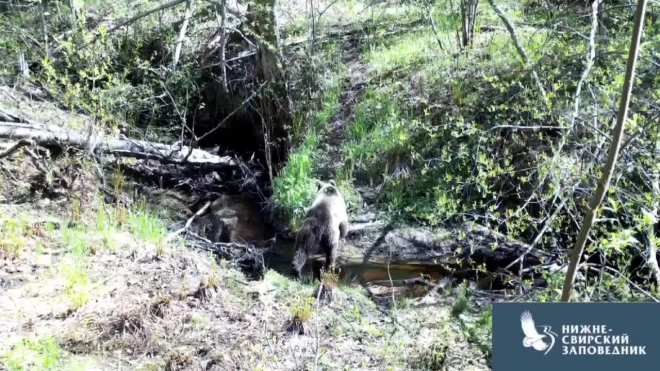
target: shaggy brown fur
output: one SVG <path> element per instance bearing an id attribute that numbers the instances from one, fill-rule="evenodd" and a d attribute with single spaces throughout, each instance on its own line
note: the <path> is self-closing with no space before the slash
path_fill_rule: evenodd
<path id="1" fill-rule="evenodd" d="M 222 195 L 212 202 L 211 206 L 212 224 L 211 232 L 208 238 L 214 242 L 233 242 L 240 243 L 244 242 L 255 243 L 259 243 L 264 241 L 266 232 L 263 220 L 257 209 L 258 205 L 252 205 L 248 200 L 235 196 Z"/>
<path id="2" fill-rule="evenodd" d="M 334 268 L 336 257 L 339 247 L 339 240 L 346 236 L 348 228 L 348 220 L 345 201 L 332 179 L 327 183 L 319 182 L 317 192 L 320 191 L 306 215 L 303 224 L 296 237 L 295 250 L 293 261 L 293 275 L 299 277 L 309 255 L 313 255 L 321 247 L 326 256 L 325 271 L 330 270 Z"/>

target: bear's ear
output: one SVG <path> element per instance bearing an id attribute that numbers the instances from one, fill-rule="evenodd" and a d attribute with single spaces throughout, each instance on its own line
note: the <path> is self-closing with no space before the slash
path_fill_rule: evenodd
<path id="1" fill-rule="evenodd" d="M 317 180 L 315 180 L 316 187 L 317 189 L 316 191 L 320 190 L 322 188 L 323 184 L 323 183 Z"/>
<path id="2" fill-rule="evenodd" d="M 336 187 L 336 184 L 334 179 L 330 179 L 329 181 L 329 185 L 330 184 L 335 187 Z"/>

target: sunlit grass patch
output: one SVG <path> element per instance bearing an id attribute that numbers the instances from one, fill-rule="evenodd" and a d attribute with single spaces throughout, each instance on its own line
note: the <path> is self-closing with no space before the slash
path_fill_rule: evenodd
<path id="1" fill-rule="evenodd" d="M 35 339 L 25 338 L 19 343 L 9 352 L 0 358 L 5 367 L 10 371 L 37 370 L 56 370 L 62 363 L 64 356 L 63 352 L 59 346 L 52 337 L 45 337 L 40 339 Z"/>
<path id="2" fill-rule="evenodd" d="M 165 222 L 156 214 L 151 212 L 145 208 L 137 208 L 129 211 L 128 223 L 129 229 L 135 237 L 153 243 L 157 243 L 163 239 L 166 235 L 166 231 L 167 231 Z"/>
<path id="3" fill-rule="evenodd" d="M 70 310 L 75 310 L 85 305 L 91 300 L 93 296 L 99 294 L 98 289 L 89 277 L 89 263 L 81 259 L 65 259 L 57 268 L 57 272 L 65 281 L 64 286 L 64 290 Z"/>
<path id="4" fill-rule="evenodd" d="M 281 220 L 286 221 L 293 230 L 297 229 L 304 215 L 305 210 L 311 201 L 316 191 L 314 182 L 319 158 L 319 145 L 321 141 L 321 136 L 325 130 L 328 122 L 339 106 L 342 73 L 330 75 L 328 84 L 320 103 L 320 108 L 316 113 L 311 124 L 303 123 L 295 129 L 299 134 L 300 144 L 290 154 L 285 166 L 273 181 L 273 208 L 275 213 Z"/>
<path id="5" fill-rule="evenodd" d="M 447 65 L 451 64 L 450 56 L 440 50 L 435 37 L 431 32 L 425 30 L 423 31 L 405 34 L 401 36 L 389 38 L 387 41 L 369 48 L 363 53 L 366 61 L 369 65 L 370 72 L 379 75 L 383 75 L 388 71 L 399 70 L 404 71 L 416 68 L 435 60 L 446 60 Z"/>
<path id="6" fill-rule="evenodd" d="M 26 243 L 27 223 L 22 219 L 10 218 L 3 218 L 0 221 L 0 251 L 6 256 L 11 258 L 18 257 L 24 249 Z"/>

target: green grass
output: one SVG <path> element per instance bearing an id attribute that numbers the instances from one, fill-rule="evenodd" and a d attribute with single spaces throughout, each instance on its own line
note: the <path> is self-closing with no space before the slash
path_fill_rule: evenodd
<path id="1" fill-rule="evenodd" d="M 39 371 L 54 370 L 58 369 L 61 364 L 64 357 L 63 352 L 51 336 L 40 339 L 32 339 L 28 338 L 24 339 L 19 343 L 7 354 L 2 357 L 3 362 L 9 371 L 17 371 L 30 370 Z"/>
<path id="2" fill-rule="evenodd" d="M 27 225 L 24 219 L 20 218 L 20 219 L 8 217 L 0 219 L 0 252 L 6 256 L 11 257 L 19 257 L 25 246 L 25 236 L 27 232 Z"/>
<path id="3" fill-rule="evenodd" d="M 58 266 L 57 274 L 65 279 L 64 291 L 71 310 L 75 310 L 83 306 L 89 302 L 94 295 L 100 294 L 88 275 L 88 262 L 78 259 L 67 259 Z"/>
<path id="4" fill-rule="evenodd" d="M 129 212 L 128 226 L 130 231 L 137 237 L 148 242 L 157 243 L 161 241 L 166 235 L 166 224 L 159 216 L 145 208 L 139 208 L 139 207 Z"/>
<path id="5" fill-rule="evenodd" d="M 314 115 L 313 122 L 309 125 L 301 125 L 297 129 L 300 133 L 301 143 L 290 153 L 289 158 L 285 166 L 273 181 L 273 207 L 277 215 L 293 230 L 297 230 L 304 214 L 316 191 L 315 182 L 316 178 L 315 173 L 318 167 L 321 137 L 325 132 L 329 120 L 339 107 L 339 103 L 343 73 L 339 72 L 333 73 L 328 81 L 328 85 L 320 101 L 319 107 Z"/>

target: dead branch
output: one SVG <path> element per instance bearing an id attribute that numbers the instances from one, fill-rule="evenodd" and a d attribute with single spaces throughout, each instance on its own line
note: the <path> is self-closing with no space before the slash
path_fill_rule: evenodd
<path id="1" fill-rule="evenodd" d="M 592 24 L 589 40 L 589 47 L 590 53 L 584 70 L 580 80 L 579 80 L 575 95 L 575 101 L 574 105 L 575 107 L 570 126 L 572 129 L 579 112 L 580 95 L 582 87 L 588 77 L 596 56 L 595 47 L 595 36 L 598 25 L 598 8 L 602 0 L 595 0 L 592 5 L 592 12 L 591 16 Z"/>
<path id="2" fill-rule="evenodd" d="M 186 6 L 185 13 L 183 23 L 181 27 L 179 37 L 177 41 L 177 44 L 175 48 L 175 52 L 172 64 L 172 72 L 175 72 L 177 64 L 178 64 L 180 56 L 183 41 L 186 33 L 190 18 L 192 14 L 191 7 L 191 0 L 186 0 Z"/>
<path id="3" fill-rule="evenodd" d="M 0 159 L 1 159 L 10 155 L 22 147 L 26 146 L 30 146 L 36 144 L 32 141 L 27 139 L 22 139 L 17 142 L 13 143 L 9 143 L 9 148 L 2 152 L 0 152 Z"/>
<path id="4" fill-rule="evenodd" d="M 531 69 L 533 78 L 541 94 L 546 106 L 549 106 L 549 102 L 544 88 L 537 73 L 535 68 L 534 68 L 531 60 L 522 45 L 522 44 L 512 23 L 499 7 L 495 4 L 493 0 L 488 0 L 491 6 L 500 19 L 502 20 L 510 34 L 513 41 L 519 53 L 523 60 L 528 66 Z"/>
<path id="5" fill-rule="evenodd" d="M 186 164 L 202 164 L 223 167 L 239 166 L 238 161 L 229 156 L 222 156 L 214 155 L 202 150 L 180 145 L 176 146 L 139 140 L 121 139 L 110 137 L 99 137 L 97 141 L 95 152 L 104 151 L 118 156 L 145 159 L 152 159 L 167 163 Z M 81 149 L 85 147 L 87 140 L 83 135 L 77 132 L 43 125 L 41 126 L 0 122 L 0 137 L 12 139 L 29 139 L 40 145 L 47 147 L 60 146 L 64 144 Z M 189 153 L 191 155 L 184 161 Z"/>
<path id="6" fill-rule="evenodd" d="M 204 206 L 188 219 L 188 220 L 183 227 L 171 233 L 166 237 L 165 242 L 167 242 L 171 240 L 188 229 L 196 217 L 202 215 L 210 206 L 212 202 L 208 201 Z"/>
<path id="7" fill-rule="evenodd" d="M 521 265 L 519 273 L 522 273 L 522 262 L 526 254 L 530 252 L 541 239 L 544 234 L 549 227 L 552 222 L 558 215 L 560 211 L 564 208 L 567 198 L 563 197 L 559 206 L 555 210 L 552 215 L 547 218 L 537 235 L 531 243 L 526 251 L 516 259 L 504 268 L 504 270 L 508 270 L 511 267 L 519 261 Z"/>
<path id="8" fill-rule="evenodd" d="M 221 47 L 220 55 L 222 68 L 223 90 L 226 93 L 228 93 L 227 79 L 226 64 L 226 55 L 227 35 L 226 23 L 227 19 L 226 8 L 226 0 L 222 0 L 222 5 L 220 11 L 221 20 L 220 24 L 221 30 L 221 36 L 220 49 Z"/>
<path id="9" fill-rule="evenodd" d="M 647 259 L 647 263 L 657 283 L 660 283 L 660 267 L 658 264 L 657 256 L 656 247 L 655 243 L 656 239 L 654 232 L 654 223 L 651 223 L 648 229 L 648 235 Z"/>

